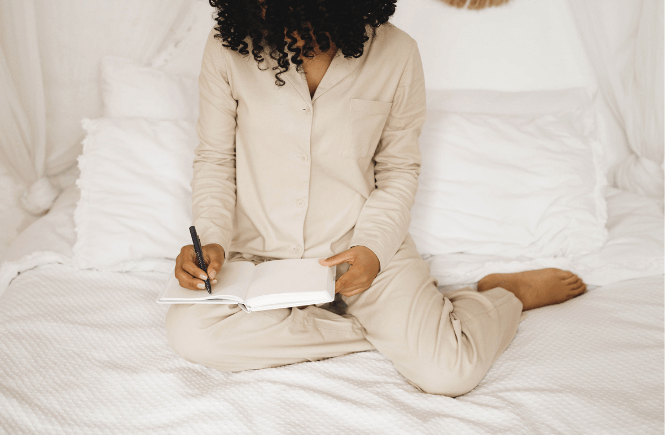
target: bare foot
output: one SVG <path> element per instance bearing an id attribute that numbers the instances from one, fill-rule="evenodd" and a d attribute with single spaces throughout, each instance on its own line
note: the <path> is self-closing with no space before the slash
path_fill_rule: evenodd
<path id="1" fill-rule="evenodd" d="M 523 304 L 523 311 L 564 302 L 585 292 L 586 286 L 578 276 L 570 272 L 555 268 L 542 269 L 517 273 L 495 274 L 488 275 L 478 282 L 478 291 L 484 291 L 499 287 L 503 288 L 514 293 Z"/>

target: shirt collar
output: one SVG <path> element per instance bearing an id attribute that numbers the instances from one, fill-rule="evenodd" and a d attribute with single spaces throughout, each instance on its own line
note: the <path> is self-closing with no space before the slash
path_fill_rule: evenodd
<path id="1" fill-rule="evenodd" d="M 345 58 L 339 48 L 317 88 L 312 98 L 310 95 L 305 74 L 296 72 L 296 65 L 289 61 L 289 70 L 282 75 L 298 92 L 304 101 L 310 106 L 313 102 L 335 86 L 354 71 L 364 60 L 371 45 L 376 30 L 370 26 L 366 26 L 368 40 L 364 42 L 363 49 L 363 54 L 358 58 Z M 263 56 L 274 66 L 278 64 L 272 59 L 267 54 Z M 268 68 L 268 71 L 275 71 Z"/>

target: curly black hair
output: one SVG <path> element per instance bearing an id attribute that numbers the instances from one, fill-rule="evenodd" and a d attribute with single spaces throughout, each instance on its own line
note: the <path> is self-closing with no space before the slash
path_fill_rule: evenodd
<path id="1" fill-rule="evenodd" d="M 368 40 L 367 25 L 374 32 L 394 14 L 397 0 L 209 0 L 210 5 L 216 9 L 215 20 L 217 24 L 214 28 L 217 32 L 214 37 L 223 40 L 223 45 L 245 56 L 249 55 L 247 37 L 251 39 L 253 57 L 257 62 L 260 70 L 265 70 L 269 68 L 261 68 L 264 51 L 279 64 L 271 69 L 277 70 L 275 84 L 282 87 L 286 82 L 279 76 L 289 70 L 289 53 L 291 62 L 296 65 L 296 71 L 302 72 L 302 57 L 313 58 L 316 46 L 322 52 L 327 52 L 334 43 L 344 56 L 357 58 L 363 55 L 364 43 Z M 301 48 L 295 46 L 298 42 L 296 35 L 304 42 Z"/>

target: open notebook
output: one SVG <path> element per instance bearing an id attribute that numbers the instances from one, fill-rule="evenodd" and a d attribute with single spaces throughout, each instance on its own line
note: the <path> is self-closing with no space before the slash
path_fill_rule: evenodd
<path id="1" fill-rule="evenodd" d="M 317 259 L 287 259 L 267 261 L 257 265 L 248 261 L 225 262 L 216 277 L 217 283 L 211 286 L 211 295 L 204 290 L 192 290 L 181 287 L 175 276 L 171 277 L 157 302 L 169 304 L 180 303 L 210 303 L 237 304 L 246 312 L 324 303 L 333 301 L 335 294 L 335 282 L 336 266 L 327 267 L 320 264 Z"/>

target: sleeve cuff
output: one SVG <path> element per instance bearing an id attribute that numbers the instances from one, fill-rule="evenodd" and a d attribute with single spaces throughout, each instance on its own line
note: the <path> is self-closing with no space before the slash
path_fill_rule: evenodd
<path id="1" fill-rule="evenodd" d="M 223 236 L 225 235 L 219 234 L 204 233 L 199 236 L 200 237 L 202 246 L 210 244 L 219 244 L 223 248 L 224 252 L 224 260 L 228 259 L 228 248 L 230 245 L 230 238 Z"/>

